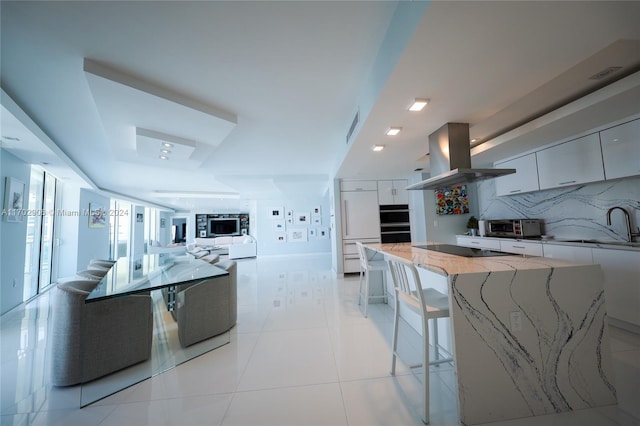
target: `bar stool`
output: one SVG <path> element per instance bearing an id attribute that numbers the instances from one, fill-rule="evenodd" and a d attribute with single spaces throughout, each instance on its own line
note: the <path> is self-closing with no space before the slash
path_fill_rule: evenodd
<path id="1" fill-rule="evenodd" d="M 437 318 L 450 317 L 448 296 L 432 288 L 423 289 L 418 272 L 413 263 L 402 258 L 394 256 L 389 256 L 388 263 L 394 286 L 395 301 L 394 306 L 394 325 L 392 343 L 392 359 L 391 374 L 395 376 L 396 359 L 398 355 L 397 348 L 400 303 L 419 315 L 422 321 L 423 352 L 423 363 L 416 365 L 411 365 L 410 368 L 422 367 L 424 374 L 423 386 L 424 400 L 423 423 L 429 424 L 429 365 L 434 365 L 453 362 L 453 357 L 441 358 L 439 354 L 440 348 L 438 341 Z M 428 322 L 431 318 L 434 326 L 434 333 L 435 360 L 429 361 L 429 329 Z"/>
<path id="2" fill-rule="evenodd" d="M 364 299 L 364 309 L 363 311 L 364 317 L 367 317 L 368 304 L 370 299 L 386 299 L 386 290 L 383 288 L 383 295 L 376 295 L 374 296 L 370 295 L 370 283 L 369 278 L 371 272 L 375 272 L 382 271 L 384 277 L 384 272 L 387 268 L 387 263 L 383 260 L 369 260 L 367 254 L 367 250 L 361 242 L 357 241 L 356 243 L 360 261 L 360 271 L 359 294 L 358 304 L 360 305 L 362 300 Z"/>

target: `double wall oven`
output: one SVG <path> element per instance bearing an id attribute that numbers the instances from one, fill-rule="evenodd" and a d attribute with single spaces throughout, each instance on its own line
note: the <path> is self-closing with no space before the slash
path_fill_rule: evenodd
<path id="1" fill-rule="evenodd" d="M 381 242 L 384 243 L 411 242 L 411 237 L 409 211 L 409 206 L 406 204 L 396 204 L 392 205 L 379 205 L 381 233 Z"/>

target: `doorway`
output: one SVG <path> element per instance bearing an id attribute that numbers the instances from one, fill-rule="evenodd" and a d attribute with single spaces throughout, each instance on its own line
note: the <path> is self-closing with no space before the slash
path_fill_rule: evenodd
<path id="1" fill-rule="evenodd" d="M 171 233 L 172 243 L 186 243 L 186 230 L 187 224 L 186 218 L 172 218 L 172 224 Z"/>

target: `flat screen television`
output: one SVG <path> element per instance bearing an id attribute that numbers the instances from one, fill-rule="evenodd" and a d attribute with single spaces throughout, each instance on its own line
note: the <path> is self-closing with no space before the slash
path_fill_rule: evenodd
<path id="1" fill-rule="evenodd" d="M 240 222 L 239 218 L 209 218 L 209 236 L 235 236 L 240 235 Z"/>

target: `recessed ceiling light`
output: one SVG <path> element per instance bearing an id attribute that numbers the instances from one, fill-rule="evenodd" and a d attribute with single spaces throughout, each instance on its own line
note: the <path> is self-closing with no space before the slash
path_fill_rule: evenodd
<path id="1" fill-rule="evenodd" d="M 167 160 L 170 158 L 164 155 L 162 155 L 158 157 L 162 160 Z"/>
<path id="2" fill-rule="evenodd" d="M 383 150 L 385 146 L 383 145 L 374 145 L 372 148 L 373 151 L 375 152 L 379 152 Z"/>
<path id="3" fill-rule="evenodd" d="M 415 98 L 413 102 L 409 108 L 409 111 L 417 112 L 422 111 L 425 106 L 429 103 L 429 99 L 419 98 Z"/>
<path id="4" fill-rule="evenodd" d="M 395 136 L 399 134 L 402 128 L 400 127 L 391 127 L 386 131 L 386 135 L 389 136 Z"/>
<path id="5" fill-rule="evenodd" d="M 170 154 L 171 152 L 171 151 L 166 149 L 162 149 L 161 152 L 163 154 Z"/>
<path id="6" fill-rule="evenodd" d="M 478 139 L 475 138 L 471 139 L 471 141 L 472 143 L 478 141 L 476 140 Z"/>
<path id="7" fill-rule="evenodd" d="M 162 145 L 167 148 L 169 148 L 173 147 L 173 144 L 166 142 L 165 141 Z"/>

